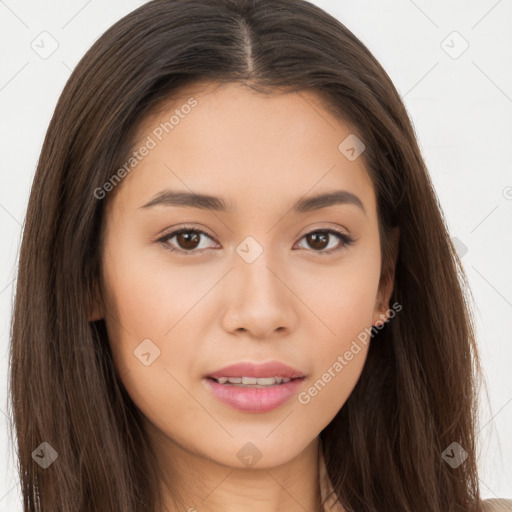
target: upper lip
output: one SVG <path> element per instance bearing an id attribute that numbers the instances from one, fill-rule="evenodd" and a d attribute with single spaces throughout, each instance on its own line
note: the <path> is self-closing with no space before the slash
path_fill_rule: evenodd
<path id="1" fill-rule="evenodd" d="M 217 379 L 221 377 L 253 377 L 257 378 L 274 377 L 300 378 L 305 376 L 303 372 L 278 361 L 270 361 L 262 364 L 247 362 L 241 362 L 227 366 L 207 375 L 209 377 Z"/>

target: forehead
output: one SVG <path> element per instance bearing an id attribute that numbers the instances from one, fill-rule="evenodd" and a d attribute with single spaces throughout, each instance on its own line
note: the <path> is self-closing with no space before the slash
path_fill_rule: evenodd
<path id="1" fill-rule="evenodd" d="M 123 180 L 119 196 L 123 202 L 139 207 L 165 188 L 225 197 L 234 213 L 242 213 L 243 208 L 270 209 L 274 206 L 294 203 L 299 196 L 314 195 L 327 191 L 344 189 L 360 197 L 369 211 L 375 210 L 375 200 L 372 183 L 366 170 L 363 156 L 351 161 L 340 151 L 340 144 L 354 135 L 350 126 L 332 112 L 319 96 L 310 91 L 263 94 L 239 84 L 198 83 L 181 91 L 171 99 L 161 103 L 156 110 L 139 124 L 134 150 L 145 146 L 151 147 Z"/>

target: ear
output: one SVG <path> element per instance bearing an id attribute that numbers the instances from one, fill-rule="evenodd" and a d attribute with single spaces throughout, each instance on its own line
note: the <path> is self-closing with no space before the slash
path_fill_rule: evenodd
<path id="1" fill-rule="evenodd" d="M 381 325 L 386 322 L 389 316 L 389 302 L 391 295 L 393 292 L 396 266 L 397 261 L 400 235 L 399 226 L 392 228 L 391 235 L 391 248 L 392 260 L 387 268 L 382 272 L 372 320 L 372 325 Z"/>
<path id="2" fill-rule="evenodd" d="M 89 310 L 88 321 L 91 322 L 96 321 L 101 319 L 105 317 L 104 310 L 104 303 L 100 289 L 97 281 L 94 281 L 94 294 L 92 298 L 89 306 Z"/>

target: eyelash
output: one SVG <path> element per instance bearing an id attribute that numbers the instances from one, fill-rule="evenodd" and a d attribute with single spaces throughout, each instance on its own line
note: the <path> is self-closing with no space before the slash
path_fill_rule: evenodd
<path id="1" fill-rule="evenodd" d="M 196 233 L 204 235 L 213 240 L 211 236 L 203 230 L 186 226 L 161 237 L 156 241 L 163 244 L 164 248 L 172 252 L 180 253 L 186 256 L 191 256 L 208 249 L 198 250 L 193 249 L 189 250 L 177 249 L 170 246 L 168 240 L 180 234 L 187 233 Z M 312 249 L 312 252 L 322 255 L 332 254 L 350 246 L 354 242 L 353 238 L 338 230 L 333 228 L 323 228 L 313 230 L 303 235 L 300 240 L 301 240 L 307 236 L 316 233 L 327 233 L 339 237 L 343 244 L 340 246 L 333 249 L 316 250 Z"/>

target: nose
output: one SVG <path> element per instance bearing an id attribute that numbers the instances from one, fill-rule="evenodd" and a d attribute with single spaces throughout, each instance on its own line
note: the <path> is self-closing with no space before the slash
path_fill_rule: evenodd
<path id="1" fill-rule="evenodd" d="M 280 337 L 293 330 L 297 321 L 296 300 L 293 293 L 293 287 L 289 285 L 289 272 L 282 270 L 275 262 L 271 262 L 265 250 L 255 261 L 249 263 L 236 255 L 234 261 L 234 267 L 229 274 L 229 281 L 226 285 L 225 308 L 222 317 L 223 328 L 232 334 L 241 333 L 260 339 Z"/>

